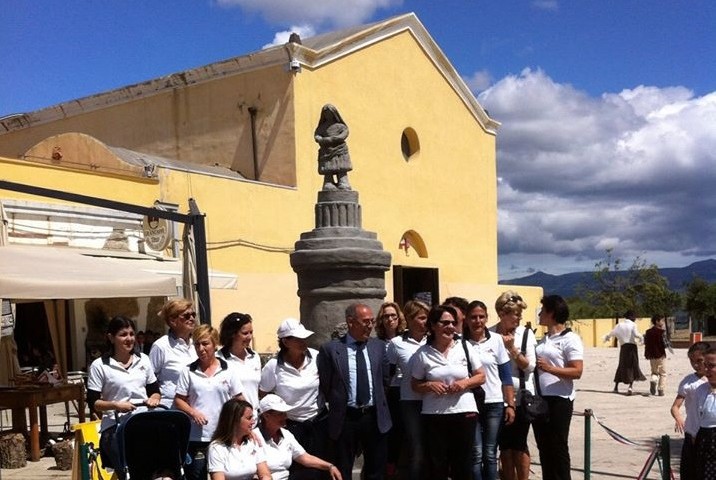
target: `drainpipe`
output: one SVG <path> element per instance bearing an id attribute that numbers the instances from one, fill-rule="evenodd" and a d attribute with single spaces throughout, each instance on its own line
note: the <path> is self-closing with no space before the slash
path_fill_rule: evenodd
<path id="1" fill-rule="evenodd" d="M 257 147 L 256 125 L 256 121 L 257 107 L 249 107 L 248 109 L 250 116 L 251 129 L 252 139 L 252 149 L 253 165 L 254 179 L 259 180 L 258 158 Z"/>

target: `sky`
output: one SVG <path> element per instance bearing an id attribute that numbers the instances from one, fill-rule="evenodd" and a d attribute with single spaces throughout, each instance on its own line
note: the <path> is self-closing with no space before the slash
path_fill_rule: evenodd
<path id="1" fill-rule="evenodd" d="M 136 0 L 3 0 L 0 12 L 1 43 L 0 117 L 26 112 L 219 61 L 285 42 L 292 30 L 305 37 L 414 11 L 490 115 L 502 123 L 497 136 L 499 278 L 519 278 L 537 271 L 555 274 L 592 270 L 608 249 L 628 264 L 636 257 L 663 267 L 678 267 L 716 256 L 716 3 L 711 0 L 267 0 L 181 0 L 148 2 Z"/>

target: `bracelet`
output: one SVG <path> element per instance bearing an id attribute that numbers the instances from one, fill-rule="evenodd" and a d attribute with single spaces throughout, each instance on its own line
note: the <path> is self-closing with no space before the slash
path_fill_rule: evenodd
<path id="1" fill-rule="evenodd" d="M 506 405 L 505 408 L 510 408 L 514 410 L 515 410 L 515 406 L 513 405 Z"/>

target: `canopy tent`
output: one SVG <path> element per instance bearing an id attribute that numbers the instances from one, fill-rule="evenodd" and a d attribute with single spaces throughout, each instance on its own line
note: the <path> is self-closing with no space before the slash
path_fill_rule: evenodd
<path id="1" fill-rule="evenodd" d="M 156 275 L 126 264 L 99 257 L 90 257 L 83 254 L 84 250 L 77 250 L 66 247 L 42 247 L 11 245 L 0 247 L 0 298 L 45 300 L 62 299 L 173 296 L 177 293 L 175 279 Z"/>
<path id="2" fill-rule="evenodd" d="M 173 278 L 145 272 L 140 269 L 108 259 L 84 256 L 81 251 L 69 248 L 10 245 L 0 247 L 0 298 L 15 300 L 43 300 L 45 308 L 56 361 L 63 375 L 67 374 L 65 301 L 69 299 L 132 297 L 176 296 L 176 283 Z"/>

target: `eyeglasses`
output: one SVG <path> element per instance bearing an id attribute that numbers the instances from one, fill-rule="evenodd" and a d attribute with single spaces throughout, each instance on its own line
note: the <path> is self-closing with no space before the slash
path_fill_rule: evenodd
<path id="1" fill-rule="evenodd" d="M 183 319 L 184 320 L 188 320 L 196 317 L 196 312 L 185 312 L 185 313 L 178 315 L 178 317 Z"/>
<path id="2" fill-rule="evenodd" d="M 513 295 L 515 296 L 511 296 L 509 299 L 510 302 L 515 302 L 515 303 L 519 301 L 523 301 L 522 297 L 518 295 Z"/>
<path id="3" fill-rule="evenodd" d="M 355 321 L 366 327 L 370 326 L 374 326 L 376 323 L 376 319 L 374 318 L 365 319 L 361 319 L 353 317 L 348 317 L 351 318 Z"/>
<path id="4" fill-rule="evenodd" d="M 440 324 L 442 327 L 446 327 L 450 325 L 455 326 L 457 326 L 457 320 L 438 320 L 436 323 Z"/>

